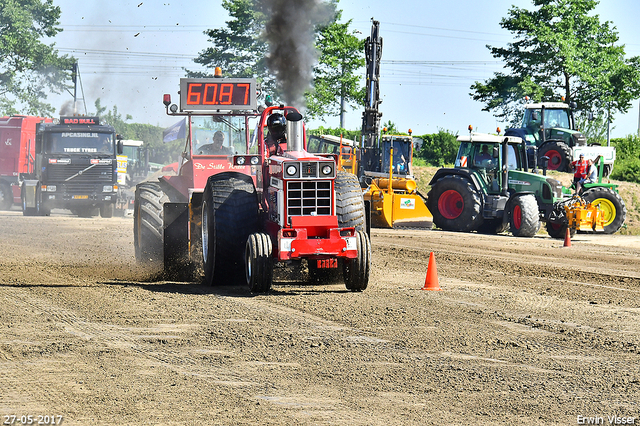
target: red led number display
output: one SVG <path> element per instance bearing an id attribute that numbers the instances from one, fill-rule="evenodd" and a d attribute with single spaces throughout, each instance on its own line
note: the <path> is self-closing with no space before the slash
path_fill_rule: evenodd
<path id="1" fill-rule="evenodd" d="M 187 86 L 186 104 L 190 106 L 249 106 L 251 102 L 250 93 L 250 83 L 189 83 Z"/>

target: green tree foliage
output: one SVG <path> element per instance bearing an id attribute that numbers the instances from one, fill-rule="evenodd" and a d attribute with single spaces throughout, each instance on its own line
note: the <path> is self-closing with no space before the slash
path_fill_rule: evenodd
<path id="1" fill-rule="evenodd" d="M 52 37 L 62 30 L 59 27 L 60 8 L 53 5 L 53 0 L 0 0 L 0 114 L 13 114 L 20 113 L 44 116 L 52 116 L 56 110 L 44 101 L 50 92 L 59 93 L 65 88 L 64 82 L 69 76 L 74 59 L 67 56 L 60 56 L 54 46 L 44 44 L 41 39 L 47 37 Z"/>
<path id="2" fill-rule="evenodd" d="M 308 117 L 323 119 L 327 116 L 341 116 L 340 126 L 344 126 L 343 117 L 347 106 L 360 105 L 364 104 L 365 88 L 361 84 L 361 78 L 356 71 L 365 65 L 364 54 L 364 41 L 357 38 L 349 29 L 352 21 L 350 20 L 345 23 L 334 22 L 320 30 L 317 45 L 320 54 L 318 63 L 314 69 L 314 85 L 313 90 L 308 92 L 306 96 Z M 340 12 L 336 20 L 340 20 Z"/>
<path id="3" fill-rule="evenodd" d="M 282 97 L 282 90 L 277 87 L 274 75 L 269 69 L 267 63 L 269 48 L 262 33 L 269 18 L 263 11 L 270 9 L 264 5 L 266 0 L 223 0 L 222 5 L 229 13 L 231 19 L 227 21 L 225 28 L 212 29 L 204 31 L 212 45 L 201 52 L 195 61 L 211 71 L 199 72 L 187 70 L 188 77 L 211 77 L 216 66 L 220 66 L 225 77 L 254 77 L 260 82 L 263 95 L 271 94 L 276 101 Z M 363 54 L 362 41 L 358 40 L 348 28 L 351 21 L 344 24 L 336 23 L 341 14 L 337 13 L 329 24 L 317 28 L 316 46 L 319 51 L 319 60 L 314 69 L 313 79 L 315 87 L 306 93 L 307 113 L 310 117 L 322 120 L 326 117 L 337 115 L 341 109 L 341 95 L 347 104 L 361 104 L 364 95 L 363 88 L 358 86 L 358 77 L 354 75 L 355 70 L 363 63 Z"/>
<path id="4" fill-rule="evenodd" d="M 611 144 L 616 147 L 616 160 L 611 177 L 613 179 L 631 182 L 640 183 L 640 137 L 634 135 L 630 135 L 624 138 L 616 138 L 611 140 Z"/>
<path id="5" fill-rule="evenodd" d="M 516 7 L 509 8 L 508 17 L 502 19 L 500 25 L 514 34 L 515 41 L 505 48 L 488 46 L 493 56 L 505 60 L 505 67 L 511 70 L 510 74 L 497 73 L 484 83 L 478 82 L 471 86 L 473 99 L 483 102 L 485 111 L 493 111 L 494 115 L 514 125 L 521 119 L 523 98 L 526 94 L 536 101 L 547 101 L 558 100 L 564 95 L 566 102 L 577 101 L 579 111 L 592 111 L 601 116 L 608 110 L 612 112 L 627 112 L 632 100 L 640 97 L 640 57 L 625 58 L 624 45 L 617 45 L 618 35 L 610 21 L 601 22 L 598 15 L 592 13 L 599 1 L 593 0 L 532 0 L 536 10 L 528 10 Z"/>
<path id="6" fill-rule="evenodd" d="M 457 134 L 454 134 L 447 130 L 439 129 L 438 133 L 430 134 L 419 136 L 423 141 L 422 145 L 415 155 L 425 161 L 428 165 L 440 167 L 454 163 L 457 156 L 459 145 L 457 138 Z"/>
<path id="7" fill-rule="evenodd" d="M 272 75 L 268 72 L 267 59 L 268 46 L 265 40 L 260 36 L 266 22 L 267 18 L 256 6 L 257 0 L 222 0 L 222 7 L 228 11 L 231 19 L 226 22 L 227 28 L 211 29 L 204 31 L 212 45 L 201 52 L 194 62 L 203 65 L 210 72 L 201 72 L 187 71 L 188 77 L 213 77 L 215 67 L 222 67 L 223 75 L 228 77 L 257 78 L 265 93 L 276 93 L 275 81 Z"/>

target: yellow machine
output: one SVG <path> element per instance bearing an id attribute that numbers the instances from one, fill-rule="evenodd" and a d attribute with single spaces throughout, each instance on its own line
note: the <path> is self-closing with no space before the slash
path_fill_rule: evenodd
<path id="1" fill-rule="evenodd" d="M 360 183 L 364 182 L 363 194 L 365 202 L 369 204 L 371 215 L 371 226 L 378 228 L 396 228 L 401 227 L 432 228 L 433 218 L 418 190 L 412 174 L 413 140 L 410 135 L 383 135 L 380 139 L 380 150 L 375 150 L 377 154 L 371 162 L 373 171 L 365 169 Z M 341 137 L 324 135 L 320 136 L 308 136 L 308 151 L 313 152 L 331 153 L 339 156 L 339 165 L 340 169 L 356 175 L 359 167 L 358 161 L 359 155 L 355 142 Z"/>
<path id="2" fill-rule="evenodd" d="M 589 231 L 604 232 L 604 225 L 605 221 L 603 212 L 600 207 L 594 204 L 588 203 L 579 195 L 574 195 L 569 201 L 564 204 L 565 213 L 568 221 L 568 228 L 579 231 Z"/>

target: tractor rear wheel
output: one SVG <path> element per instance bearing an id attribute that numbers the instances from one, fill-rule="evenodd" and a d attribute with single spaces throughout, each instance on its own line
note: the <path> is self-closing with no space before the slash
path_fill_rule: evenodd
<path id="1" fill-rule="evenodd" d="M 600 207 L 603 212 L 604 222 L 603 226 L 605 234 L 612 234 L 618 231 L 624 223 L 626 219 L 627 210 L 624 202 L 618 193 L 608 188 L 600 187 L 596 187 L 585 191 L 582 196 L 586 202 Z"/>
<path id="2" fill-rule="evenodd" d="M 549 157 L 547 168 L 549 170 L 555 170 L 561 172 L 569 171 L 570 160 L 571 156 L 571 151 L 565 143 L 561 141 L 551 141 L 544 144 L 538 152 L 538 164 L 542 165 L 542 157 L 545 156 Z"/>
<path id="3" fill-rule="evenodd" d="M 353 174 L 338 170 L 335 181 L 336 203 L 336 211 L 339 227 L 355 227 L 358 231 L 366 229 L 366 221 L 364 203 L 362 190 L 357 177 Z"/>
<path id="4" fill-rule="evenodd" d="M 245 264 L 246 280 L 250 290 L 253 293 L 267 293 L 271 288 L 273 277 L 272 243 L 269 235 L 262 233 L 254 233 L 249 236 L 246 243 L 245 252 Z"/>
<path id="5" fill-rule="evenodd" d="M 537 202 L 534 196 L 530 194 L 527 194 L 514 197 L 509 204 L 510 228 L 513 235 L 517 237 L 531 237 L 535 235 L 540 228 L 539 211 Z"/>
<path id="6" fill-rule="evenodd" d="M 447 175 L 437 181 L 432 187 L 427 197 L 427 205 L 429 210 L 433 216 L 433 221 L 436 226 L 444 230 L 463 232 L 469 232 L 477 229 L 483 224 L 481 199 L 480 195 L 472 185 L 470 181 L 460 176 L 452 175 Z"/>
<path id="7" fill-rule="evenodd" d="M 246 243 L 250 235 L 258 232 L 259 228 L 258 198 L 251 177 L 233 172 L 224 172 L 209 177 L 204 191 L 202 209 L 202 248 L 204 265 L 204 283 L 208 285 L 218 285 L 237 281 L 245 274 L 244 253 Z"/>
<path id="8" fill-rule="evenodd" d="M 351 291 L 355 292 L 364 291 L 367 287 L 369 278 L 371 262 L 371 248 L 370 241 L 367 234 L 362 231 L 356 231 L 356 240 L 358 255 L 356 259 L 343 259 L 343 272 L 346 288 Z"/>
<path id="9" fill-rule="evenodd" d="M 159 184 L 155 182 L 144 182 L 136 185 L 134 207 L 134 243 L 135 255 L 137 262 L 151 265 L 162 268 L 164 262 L 163 251 L 163 223 L 164 217 L 163 204 L 168 201 L 168 197 L 164 192 Z"/>

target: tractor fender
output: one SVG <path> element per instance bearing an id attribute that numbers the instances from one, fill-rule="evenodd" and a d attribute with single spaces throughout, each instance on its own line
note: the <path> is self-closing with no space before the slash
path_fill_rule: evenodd
<path id="1" fill-rule="evenodd" d="M 470 169 L 460 168 L 440 168 L 435 174 L 429 183 L 429 185 L 432 185 L 440 179 L 448 175 L 457 175 L 465 178 L 470 181 L 473 185 L 474 189 L 481 193 L 482 193 L 482 188 L 479 181 L 475 175 Z"/>

